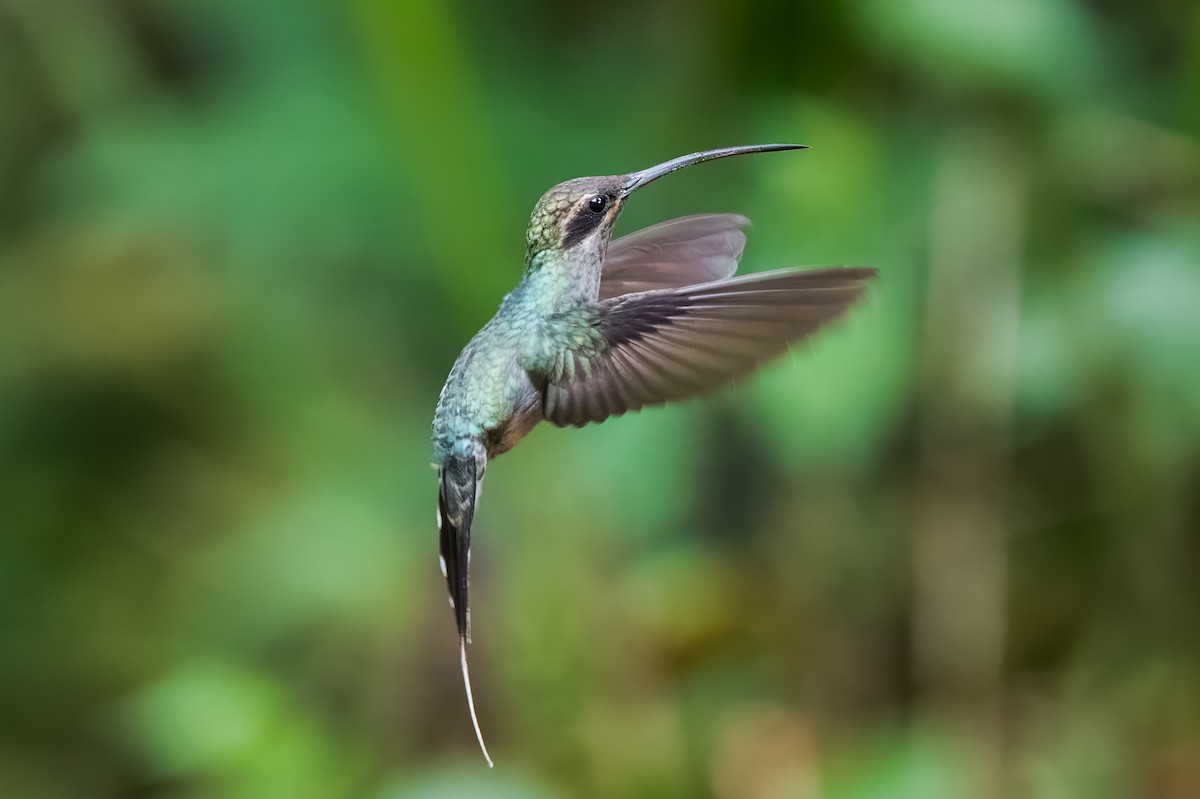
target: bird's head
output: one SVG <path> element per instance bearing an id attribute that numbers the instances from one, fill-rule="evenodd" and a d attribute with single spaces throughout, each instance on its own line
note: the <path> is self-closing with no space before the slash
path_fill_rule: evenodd
<path id="1" fill-rule="evenodd" d="M 627 196 L 625 189 L 626 176 L 579 177 L 559 184 L 545 193 L 535 206 L 527 232 L 528 251 L 530 256 L 549 250 L 568 251 L 577 249 L 602 250 L 610 237 L 614 225 Z"/>
<path id="2" fill-rule="evenodd" d="M 553 251 L 576 257 L 602 260 L 616 220 L 630 194 L 660 177 L 687 166 L 732 155 L 783 150 L 804 149 L 805 145 L 785 144 L 767 144 L 724 148 L 685 155 L 640 171 L 624 175 L 578 178 L 561 183 L 547 191 L 535 206 L 527 233 L 527 259 L 531 264 L 540 253 Z"/>

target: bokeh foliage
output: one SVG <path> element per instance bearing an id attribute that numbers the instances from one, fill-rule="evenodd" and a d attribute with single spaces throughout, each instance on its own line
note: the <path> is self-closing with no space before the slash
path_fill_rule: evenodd
<path id="1" fill-rule="evenodd" d="M 227 0 L 3 0 L 0 4 L 0 795 L 18 797 L 738 797 L 1189 797 L 1200 788 L 1200 9 L 1182 0 L 857 0 L 845 3 L 480 3 Z M 812 151 L 738 159 L 684 171 L 637 195 L 620 230 L 696 211 L 741 211 L 755 220 L 743 269 L 850 262 L 881 269 L 870 299 L 843 324 L 734 390 L 577 431 L 539 430 L 489 472 L 474 556 L 476 698 L 499 768 L 486 774 L 471 737 L 436 553 L 427 425 L 450 362 L 519 276 L 526 216 L 540 192 L 566 177 L 629 171 L 698 148 L 774 140 L 802 140 Z"/>

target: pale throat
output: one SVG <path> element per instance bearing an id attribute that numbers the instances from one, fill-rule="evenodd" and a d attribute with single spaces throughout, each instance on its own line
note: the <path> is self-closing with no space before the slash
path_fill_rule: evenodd
<path id="1" fill-rule="evenodd" d="M 567 251 L 548 249 L 533 255 L 528 261 L 525 275 L 514 294 L 519 294 L 523 304 L 530 304 L 542 310 L 551 312 L 583 304 L 594 304 L 598 299 L 601 271 L 608 242 L 606 237 L 600 242 L 585 242 Z"/>

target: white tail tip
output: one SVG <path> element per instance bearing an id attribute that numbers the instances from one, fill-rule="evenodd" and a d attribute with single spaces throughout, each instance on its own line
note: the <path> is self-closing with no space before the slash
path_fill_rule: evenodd
<path id="1" fill-rule="evenodd" d="M 474 730 L 483 755 L 489 768 L 493 768 L 494 764 L 487 750 L 478 721 L 474 704 L 466 653 L 466 636 L 460 636 L 460 651 L 462 672 L 468 705 Z"/>

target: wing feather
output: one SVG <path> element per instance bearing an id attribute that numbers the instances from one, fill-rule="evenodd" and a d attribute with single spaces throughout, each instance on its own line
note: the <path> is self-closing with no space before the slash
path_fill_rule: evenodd
<path id="1" fill-rule="evenodd" d="M 601 301 L 628 294 L 711 282 L 730 277 L 735 272 L 745 244 L 743 229 L 749 225 L 748 218 L 735 214 L 701 214 L 674 219 L 642 229 L 610 242 L 602 273 L 599 297 Z"/>
<path id="2" fill-rule="evenodd" d="M 877 272 L 864 267 L 812 270 L 785 270 L 615 296 L 598 304 L 593 322 L 605 345 L 577 368 L 574 375 L 546 383 L 543 407 L 545 418 L 559 426 L 582 425 L 643 407 L 691 397 L 747 374 L 764 361 L 785 351 L 789 344 L 810 335 L 839 316 L 865 293 L 867 283 Z"/>

